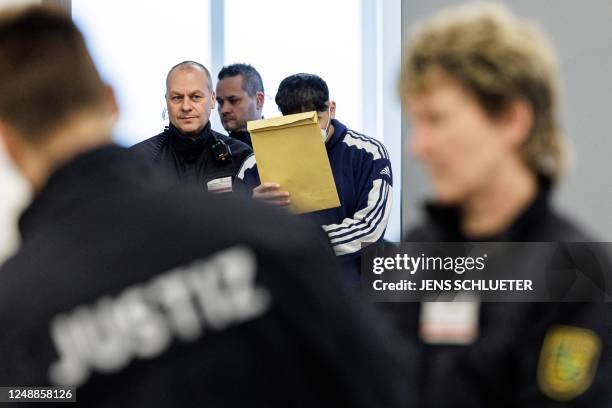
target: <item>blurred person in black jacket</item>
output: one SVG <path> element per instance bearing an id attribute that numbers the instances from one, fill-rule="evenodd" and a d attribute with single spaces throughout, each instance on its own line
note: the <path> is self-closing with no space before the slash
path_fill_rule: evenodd
<path id="1" fill-rule="evenodd" d="M 116 105 L 111 89 L 104 86 L 85 46 L 84 40 L 68 16 L 39 7 L 0 13 L 0 77 L 9 79 L 0 82 L 0 133 L 10 155 L 33 188 L 36 196 L 19 221 L 23 246 L 0 270 L 0 386 L 75 386 L 77 400 L 82 406 L 141 406 L 280 407 L 305 406 L 346 407 L 405 407 L 405 379 L 400 368 L 402 360 L 388 331 L 341 281 L 333 255 L 322 233 L 272 209 L 222 196 L 210 196 L 197 187 L 180 185 L 158 174 L 160 169 L 109 142 Z"/>
<path id="2" fill-rule="evenodd" d="M 421 25 L 411 36 L 402 66 L 400 92 L 411 123 L 411 150 L 424 164 L 433 186 L 433 202 L 426 207 L 427 216 L 424 224 L 410 232 L 404 239 L 412 242 L 489 241 L 588 241 L 593 239 L 573 221 L 555 211 L 550 204 L 551 189 L 559 181 L 563 165 L 563 143 L 558 121 L 557 102 L 556 63 L 552 48 L 536 27 L 516 17 L 500 5 L 470 5 L 444 11 Z M 419 358 L 412 366 L 420 376 L 418 407 L 577 407 L 612 406 L 607 383 L 609 335 L 604 327 L 607 310 L 606 304 L 552 303 L 440 303 L 405 304 L 392 305 L 398 325 L 408 338 L 420 344 Z M 445 327 L 446 316 L 459 316 L 460 327 Z"/>

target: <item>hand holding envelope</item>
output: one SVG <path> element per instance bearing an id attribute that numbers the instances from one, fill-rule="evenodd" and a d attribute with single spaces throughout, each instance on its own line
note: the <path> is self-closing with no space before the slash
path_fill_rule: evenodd
<path id="1" fill-rule="evenodd" d="M 290 209 L 296 213 L 305 213 L 341 206 L 325 146 L 322 142 L 316 112 L 309 112 L 248 122 L 247 126 L 251 136 L 259 173 L 262 185 L 256 188 L 255 194 L 273 192 L 272 184 L 280 185 L 280 188 L 290 194 Z M 282 191 L 276 189 L 276 200 L 281 201 L 288 198 L 281 195 Z"/>
<path id="2" fill-rule="evenodd" d="M 254 199 L 263 201 L 269 204 L 280 206 L 288 206 L 291 202 L 290 192 L 282 190 L 280 184 L 267 182 L 260 185 L 253 189 L 253 197 Z"/>

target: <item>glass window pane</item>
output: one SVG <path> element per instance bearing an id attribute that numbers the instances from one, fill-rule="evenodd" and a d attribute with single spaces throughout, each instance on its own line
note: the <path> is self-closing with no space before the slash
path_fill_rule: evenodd
<path id="1" fill-rule="evenodd" d="M 90 49 L 104 79 L 112 85 L 115 90 L 120 106 L 120 118 L 115 131 L 115 138 L 118 143 L 130 145 L 159 133 L 167 122 L 161 118 L 164 106 L 165 77 L 170 67 L 184 60 L 195 60 L 209 67 L 210 61 L 209 2 L 200 0 L 155 1 L 151 2 L 110 0 L 106 1 L 72 0 L 73 19 L 84 33 Z"/>
<path id="2" fill-rule="evenodd" d="M 358 131 L 362 128 L 361 113 L 361 0 L 311 0 L 302 2 L 275 0 L 254 1 L 250 0 L 225 0 L 225 63 L 245 62 L 253 65 L 262 76 L 267 97 L 264 108 L 264 115 L 268 117 L 279 115 L 274 99 L 278 85 L 282 79 L 289 75 L 300 72 L 314 73 L 322 77 L 330 87 L 330 97 L 337 102 L 337 117 L 348 126 Z"/>

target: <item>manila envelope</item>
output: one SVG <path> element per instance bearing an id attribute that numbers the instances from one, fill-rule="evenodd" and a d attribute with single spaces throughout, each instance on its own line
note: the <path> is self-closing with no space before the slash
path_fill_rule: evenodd
<path id="1" fill-rule="evenodd" d="M 291 210 L 295 213 L 305 213 L 341 206 L 325 146 L 322 140 L 316 112 L 309 112 L 247 122 L 247 127 L 250 132 L 261 182 L 272 182 L 280 184 L 281 190 L 290 192 Z"/>

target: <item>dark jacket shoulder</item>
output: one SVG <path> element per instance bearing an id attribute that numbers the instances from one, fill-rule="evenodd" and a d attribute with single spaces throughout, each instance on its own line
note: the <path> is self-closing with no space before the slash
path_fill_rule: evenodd
<path id="1" fill-rule="evenodd" d="M 141 155 L 148 158 L 152 158 L 157 150 L 165 143 L 167 137 L 165 133 L 162 132 L 157 135 L 135 144 L 129 148 L 133 152 Z"/>
<path id="2" fill-rule="evenodd" d="M 558 212 L 550 201 L 551 191 L 551 182 L 540 175 L 538 192 L 531 202 L 514 220 L 505 230 L 487 237 L 479 237 L 478 241 L 534 242 L 582 242 L 595 241 L 596 237 L 569 217 Z M 425 208 L 427 216 L 424 223 L 410 231 L 404 239 L 408 241 L 470 241 L 471 239 L 462 233 L 460 227 L 460 212 L 457 207 L 428 204 Z"/>

